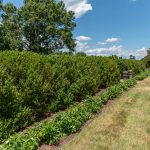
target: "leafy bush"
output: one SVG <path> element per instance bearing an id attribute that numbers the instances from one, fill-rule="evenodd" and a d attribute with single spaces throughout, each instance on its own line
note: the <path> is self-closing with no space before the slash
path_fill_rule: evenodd
<path id="1" fill-rule="evenodd" d="M 148 51 L 147 49 L 147 55 L 144 59 L 145 64 L 147 68 L 150 68 L 150 47 Z"/>
<path id="2" fill-rule="evenodd" d="M 1 133 L 0 138 L 7 138 L 7 136 L 15 131 L 25 127 L 31 123 L 37 118 L 41 117 L 47 113 L 55 112 L 61 109 L 67 108 L 68 106 L 76 101 L 79 101 L 83 99 L 88 95 L 92 95 L 97 91 L 99 87 L 104 88 L 119 82 L 120 78 L 120 74 L 116 62 L 114 62 L 108 58 L 98 57 L 83 57 L 77 56 L 55 55 L 47 56 L 39 55 L 34 53 L 24 52 L 13 51 L 9 52 L 1 52 L 0 55 L 0 109 L 1 113 L 0 116 L 1 120 L 0 122 L 1 130 L 0 128 Z"/>
<path id="3" fill-rule="evenodd" d="M 66 108 L 70 105 L 77 101 L 84 99 L 88 95 L 92 95 L 100 88 L 105 88 L 115 84 L 120 81 L 120 73 L 121 71 L 118 66 L 118 62 L 106 57 L 73 56 L 63 55 L 54 55 L 46 56 L 28 52 L 8 51 L 10 52 L 1 52 L 0 55 L 0 112 L 1 110 L 0 119 L 0 133 L 0 140 L 6 138 L 14 132 L 23 128 L 35 121 L 38 118 L 40 118 L 46 114 L 58 111 Z M 140 73 L 142 64 L 140 61 L 135 64 L 133 60 L 130 66 L 134 66 L 136 69 L 135 73 Z M 122 63 L 128 60 L 121 60 Z"/>
<path id="4" fill-rule="evenodd" d="M 145 79 L 148 75 L 149 77 L 150 71 L 150 70 L 146 70 L 146 71 L 141 73 L 133 78 L 136 80 L 140 80 L 138 81 Z"/>
<path id="5" fill-rule="evenodd" d="M 39 145 L 43 143 L 43 142 L 49 144 L 57 144 L 61 138 L 75 132 L 79 131 L 83 124 L 89 119 L 93 116 L 93 114 L 100 110 L 100 109 L 105 102 L 112 98 L 118 97 L 121 94 L 129 88 L 135 85 L 136 83 L 135 79 L 129 79 L 131 80 L 126 80 L 126 81 L 110 87 L 101 95 L 97 98 L 95 99 L 91 97 L 87 98 L 83 104 L 81 105 L 77 105 L 73 107 L 66 112 L 59 113 L 53 120 L 49 121 L 44 121 L 40 123 L 38 127 L 37 126 L 29 129 L 22 133 L 20 133 L 10 137 L 5 143 L 0 145 L 0 148 L 4 150 L 22 150 L 22 149 L 26 150 L 28 149 L 33 150 L 37 149 Z"/>
<path id="6" fill-rule="evenodd" d="M 111 58 L 117 62 L 121 75 L 123 75 L 123 71 L 132 70 L 133 72 L 133 76 L 134 76 L 140 73 L 140 72 L 145 70 L 145 65 L 143 61 L 135 60 L 122 59 L 118 58 Z"/>

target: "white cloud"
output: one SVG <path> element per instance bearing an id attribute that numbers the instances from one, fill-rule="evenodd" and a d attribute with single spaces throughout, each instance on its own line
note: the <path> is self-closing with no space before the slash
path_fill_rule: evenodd
<path id="1" fill-rule="evenodd" d="M 107 39 L 103 42 L 97 42 L 97 45 L 105 45 L 109 43 L 119 43 L 121 39 L 119 38 L 109 38 Z"/>
<path id="2" fill-rule="evenodd" d="M 106 41 L 106 43 L 110 43 L 119 42 L 120 40 L 120 38 L 108 38 Z"/>
<path id="3" fill-rule="evenodd" d="M 87 42 L 84 42 L 76 41 L 77 47 L 76 45 L 76 50 L 77 52 L 82 51 L 86 51 L 89 47 Z"/>
<path id="4" fill-rule="evenodd" d="M 147 51 L 145 50 L 148 50 L 144 47 L 140 49 L 134 50 L 135 51 L 131 50 L 129 50 L 123 49 L 125 48 L 121 45 L 117 45 L 119 46 L 114 45 L 114 46 L 103 48 L 98 48 L 92 49 L 86 48 L 86 49 L 82 49 L 82 51 L 84 50 L 85 53 L 87 53 L 87 55 L 103 56 L 107 56 L 116 55 L 120 57 L 127 58 L 129 58 L 130 55 L 133 55 L 137 58 L 135 59 L 140 59 L 146 56 L 147 55 Z"/>
<path id="5" fill-rule="evenodd" d="M 90 48 L 89 44 L 88 43 L 89 40 L 91 40 L 91 37 L 83 36 L 80 36 L 76 37 L 76 45 L 77 43 L 76 50 L 78 52 L 82 51 L 84 52 L 88 55 L 101 56 L 107 56 L 116 55 L 120 57 L 127 58 L 129 58 L 130 55 L 133 55 L 137 58 L 135 59 L 140 59 L 145 57 L 147 55 L 147 51 L 146 47 L 140 48 L 141 49 L 131 50 L 127 50 L 122 46 L 124 45 L 116 45 L 104 47 L 96 48 Z M 104 46 L 109 43 L 117 43 L 122 39 L 118 38 L 109 38 L 107 39 L 103 42 L 97 42 L 98 45 L 102 45 Z"/>
<path id="6" fill-rule="evenodd" d="M 107 56 L 113 55 L 120 54 L 123 48 L 123 46 L 121 45 L 118 46 L 114 45 L 115 46 L 105 48 L 101 48 L 91 49 L 84 51 L 89 55 L 93 55 L 100 56 L 98 55 Z"/>
<path id="7" fill-rule="evenodd" d="M 93 9 L 91 4 L 87 2 L 89 1 L 87 0 L 61 0 L 65 3 L 67 10 L 70 10 L 75 12 L 75 17 L 78 18 L 80 17 L 89 11 Z"/>
<path id="8" fill-rule="evenodd" d="M 91 37 L 83 36 L 79 36 L 77 37 L 76 38 L 76 44 L 77 44 L 76 48 L 77 52 L 82 51 L 84 51 L 88 49 L 89 48 L 87 40 L 88 41 L 93 39 Z"/>
<path id="9" fill-rule="evenodd" d="M 132 53 L 134 54 L 132 55 L 136 56 L 137 60 L 138 59 L 144 58 L 147 54 L 147 49 L 148 48 L 144 47 L 140 49 L 138 49 Z"/>
<path id="10" fill-rule="evenodd" d="M 76 40 L 81 41 L 88 41 L 92 39 L 91 37 L 83 36 L 80 36 L 76 37 Z"/>
<path id="11" fill-rule="evenodd" d="M 108 43 L 104 42 L 97 42 L 97 45 L 106 45 Z"/>

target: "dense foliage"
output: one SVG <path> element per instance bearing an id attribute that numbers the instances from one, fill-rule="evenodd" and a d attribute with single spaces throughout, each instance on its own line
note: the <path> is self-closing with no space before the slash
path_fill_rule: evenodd
<path id="1" fill-rule="evenodd" d="M 86 53 L 81 51 L 82 52 L 77 52 L 76 55 L 79 56 L 87 56 L 87 54 Z"/>
<path id="2" fill-rule="evenodd" d="M 74 19 L 74 13 L 71 11 L 67 11 L 65 6 L 63 2 L 62 1 L 48 0 L 41 0 L 43 1 L 35 0 L 24 0 L 24 5 L 20 8 L 18 8 L 11 3 L 7 3 L 2 5 L 0 3 L 0 22 L 1 20 L 0 27 L 0 50 L 10 50 L 14 49 L 23 50 L 25 49 L 31 51 L 47 54 L 52 52 L 57 51 L 65 47 L 67 47 L 70 51 L 74 51 L 75 45 L 76 47 L 75 41 L 73 37 L 72 31 L 76 25 Z"/>
<path id="3" fill-rule="evenodd" d="M 134 79 L 139 81 L 145 79 L 148 75 L 149 77 L 150 71 L 148 70 L 146 70 L 146 71 L 139 74 L 134 77 Z"/>
<path id="4" fill-rule="evenodd" d="M 123 71 L 132 70 L 133 74 L 133 76 L 134 76 L 139 73 L 145 69 L 145 65 L 143 61 L 136 60 L 124 59 L 116 57 L 109 57 L 112 59 L 116 61 L 118 65 L 121 75 L 123 75 Z"/>
<path id="5" fill-rule="evenodd" d="M 38 118 L 42 117 L 49 113 L 55 112 L 66 108 L 70 105 L 77 101 L 83 100 L 87 95 L 91 95 L 95 93 L 99 88 L 105 88 L 117 83 L 120 81 L 120 71 L 116 61 L 106 57 L 90 57 L 62 55 L 56 55 L 44 56 L 34 53 L 26 52 L 9 51 L 5 52 L 1 52 L 0 55 L 0 121 L 0 139 L 6 138 L 10 134 L 16 131 L 25 127 L 34 121 Z M 132 69 L 134 70 L 134 66 L 138 71 L 134 73 L 140 72 L 143 65 L 137 61 L 128 61 L 128 64 L 133 63 Z"/>
<path id="6" fill-rule="evenodd" d="M 147 51 L 147 55 L 144 59 L 145 63 L 147 68 L 150 68 L 150 47 Z"/>
<path id="7" fill-rule="evenodd" d="M 52 120 L 48 121 L 44 121 L 40 123 L 38 127 L 36 126 L 22 133 L 19 133 L 11 137 L 3 144 L 1 144 L 0 148 L 4 150 L 20 150 L 24 149 L 25 150 L 29 149 L 32 150 L 36 150 L 43 142 L 49 144 L 57 144 L 61 138 L 75 132 L 79 131 L 81 127 L 86 121 L 92 117 L 92 115 L 99 111 L 103 104 L 107 102 L 110 99 L 118 97 L 120 95 L 129 88 L 136 84 L 136 80 L 133 78 L 134 79 L 127 80 L 124 82 L 110 87 L 102 94 L 95 99 L 91 97 L 87 98 L 83 103 L 82 105 L 77 105 L 73 107 L 66 112 L 63 112 L 55 116 Z M 147 72 L 143 74 L 142 75 L 143 80 L 149 73 Z M 140 76 L 139 74 L 138 77 Z"/>
<path id="8" fill-rule="evenodd" d="M 0 126 L 1 133 L 0 137 L 4 137 L 20 128 L 24 127 L 29 124 L 36 119 L 40 117 L 48 112 L 52 112 L 60 110 L 65 108 L 74 102 L 85 98 L 86 95 L 90 95 L 96 92 L 99 87 L 106 87 L 116 83 L 120 80 L 120 74 L 118 69 L 116 63 L 111 60 L 107 58 L 86 57 L 66 56 L 62 55 L 44 56 L 32 53 L 21 52 L 2 52 L 0 55 L 0 106 L 0 119 L 1 117 Z"/>

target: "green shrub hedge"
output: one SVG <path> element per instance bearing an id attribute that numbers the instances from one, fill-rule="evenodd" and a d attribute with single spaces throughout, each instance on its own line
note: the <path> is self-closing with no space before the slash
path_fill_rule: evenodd
<path id="1" fill-rule="evenodd" d="M 42 143 L 49 144 L 58 144 L 59 140 L 63 137 L 75 132 L 79 131 L 83 124 L 95 114 L 103 105 L 105 103 L 110 99 L 115 98 L 122 94 L 124 92 L 122 91 L 127 91 L 128 89 L 136 84 L 136 78 L 132 78 L 134 79 L 127 80 L 124 82 L 110 87 L 102 94 L 95 99 L 91 97 L 87 98 L 85 102 L 80 105 L 75 106 L 70 109 L 66 112 L 63 112 L 57 115 L 53 120 L 49 121 L 44 121 L 39 124 L 39 126 L 36 126 L 29 129 L 24 132 L 11 136 L 5 143 L 0 145 L 0 149 L 3 150 L 22 150 L 22 149 L 26 150 L 30 149 L 31 150 L 36 150 Z M 147 74 L 146 72 L 145 77 L 148 76 L 148 72 Z M 140 76 L 144 77 L 143 74 Z"/>
<path id="2" fill-rule="evenodd" d="M 148 67 L 150 70 L 150 48 L 149 50 L 148 48 L 147 53 L 148 51 L 147 56 L 144 57 L 144 61 L 147 69 Z"/>
<path id="3" fill-rule="evenodd" d="M 25 52 L 17 52 L 14 51 L 10 52 L 1 52 L 0 55 L 0 96 L 0 134 L 0 138 L 4 138 L 15 131 L 24 127 L 25 127 L 35 120 L 48 112 L 54 112 L 65 108 L 74 102 L 85 98 L 86 95 L 91 95 L 97 91 L 99 87 L 107 87 L 114 84 L 119 82 L 120 78 L 119 70 L 116 63 L 111 60 L 107 58 L 99 57 L 82 57 L 59 55 L 48 56 L 44 56 L 33 53 Z"/>
<path id="4" fill-rule="evenodd" d="M 99 88 L 105 88 L 117 83 L 120 81 L 121 74 L 122 70 L 120 68 L 121 65 L 116 61 L 112 59 L 105 57 L 90 57 L 59 55 L 55 55 L 47 56 L 41 55 L 34 53 L 28 52 L 8 51 L 6 52 L 0 52 L 0 119 L 0 141 L 10 135 L 16 131 L 25 127 L 33 122 L 38 118 L 40 118 L 46 114 L 58 111 L 66 108 L 71 104 L 77 101 L 84 99 L 87 95 L 91 95 L 95 93 Z M 127 65 L 131 64 L 131 69 L 136 70 L 135 74 L 141 71 L 143 67 L 142 63 L 139 61 L 128 61 Z M 121 60 L 122 63 L 127 60 Z"/>
<path id="5" fill-rule="evenodd" d="M 145 65 L 144 61 L 134 60 L 124 59 L 116 58 L 112 58 L 113 60 L 117 62 L 121 75 L 123 75 L 123 71 L 132 70 L 133 72 L 133 76 L 137 75 L 139 73 L 142 71 L 144 71 L 145 67 Z"/>
<path id="6" fill-rule="evenodd" d="M 138 81 L 145 79 L 148 75 L 149 77 L 150 71 L 150 70 L 146 70 L 146 71 L 139 74 L 134 77 L 135 80 L 140 80 Z"/>

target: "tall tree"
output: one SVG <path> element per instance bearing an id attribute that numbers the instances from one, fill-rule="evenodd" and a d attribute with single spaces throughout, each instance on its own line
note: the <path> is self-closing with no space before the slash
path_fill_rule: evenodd
<path id="1" fill-rule="evenodd" d="M 0 50 L 1 48 L 1 43 L 3 43 L 2 28 L 2 0 L 0 0 L 0 42 L 1 40 L 0 45 Z"/>
<path id="2" fill-rule="evenodd" d="M 73 39 L 73 35 L 72 32 L 75 26 L 76 26 L 74 18 L 74 13 L 71 11 L 67 11 L 65 6 L 63 2 L 57 2 L 54 0 L 24 0 L 24 4 L 21 8 L 17 9 L 14 5 L 9 3 L 5 5 L 2 5 L 3 12 L 2 17 L 2 29 L 4 40 L 3 44 L 0 48 L 7 49 L 18 49 L 22 50 L 24 49 L 40 53 L 49 54 L 49 53 L 57 51 L 65 47 L 69 49 L 70 51 L 71 52 L 75 50 L 75 39 Z"/>
<path id="3" fill-rule="evenodd" d="M 2 2 L 4 1 L 0 0 L 0 14 L 1 16 L 2 6 Z"/>
<path id="4" fill-rule="evenodd" d="M 135 56 L 131 55 L 129 57 L 130 60 L 135 60 L 136 59 Z"/>
<path id="5" fill-rule="evenodd" d="M 17 9 L 12 3 L 8 3 L 4 5 L 1 5 L 1 18 L 0 33 L 1 31 L 0 37 L 2 42 L 0 44 L 0 49 L 3 50 L 7 50 L 11 49 L 12 50 L 20 48 L 21 42 L 22 44 L 22 39 L 20 37 L 21 34 L 19 30 L 18 19 L 17 13 Z"/>
<path id="6" fill-rule="evenodd" d="M 70 11 L 69 12 L 67 11 L 63 2 L 55 2 L 55 0 L 26 0 L 24 1 L 24 5 L 19 11 L 19 16 L 24 38 L 26 45 L 26 49 L 36 52 L 48 54 L 48 53 L 61 49 L 65 46 L 71 51 L 74 51 L 75 45 L 75 41 L 73 38 L 72 30 L 73 30 L 76 24 L 75 25 L 74 18 L 74 13 Z"/>
<path id="7" fill-rule="evenodd" d="M 1 12 L 1 8 L 3 0 L 0 0 L 0 14 Z"/>

